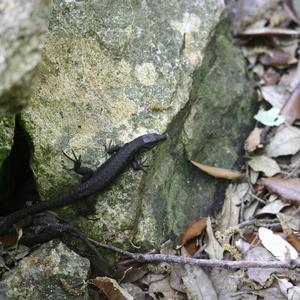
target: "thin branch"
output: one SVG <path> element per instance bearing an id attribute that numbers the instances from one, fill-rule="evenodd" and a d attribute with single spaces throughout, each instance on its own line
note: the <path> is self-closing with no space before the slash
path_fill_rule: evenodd
<path id="1" fill-rule="evenodd" d="M 121 254 L 129 257 L 135 260 L 135 261 L 143 263 L 148 262 L 166 262 L 171 263 L 186 264 L 197 265 L 203 267 L 225 267 L 230 269 L 249 268 L 287 268 L 292 269 L 300 267 L 300 259 L 291 260 L 283 261 L 266 261 L 268 262 L 260 261 L 230 261 L 226 260 L 206 259 L 198 259 L 187 257 L 183 257 L 174 255 L 158 254 L 152 254 L 148 253 L 144 254 L 138 253 L 132 253 L 118 248 L 113 246 L 101 243 L 91 239 L 87 239 L 95 245 L 99 247 L 108 249 Z"/>

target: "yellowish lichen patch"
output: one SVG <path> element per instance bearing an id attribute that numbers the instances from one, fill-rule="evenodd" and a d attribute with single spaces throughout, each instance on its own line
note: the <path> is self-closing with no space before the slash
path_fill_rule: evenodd
<path id="1" fill-rule="evenodd" d="M 137 65 L 135 68 L 135 75 L 136 77 L 140 82 L 141 83 L 146 86 L 150 86 L 154 84 L 157 78 L 157 73 L 153 64 L 151 63 L 144 63 L 140 65 Z"/>

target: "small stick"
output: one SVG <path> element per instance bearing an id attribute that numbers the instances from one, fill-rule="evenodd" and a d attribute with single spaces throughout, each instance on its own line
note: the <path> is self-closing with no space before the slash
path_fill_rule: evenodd
<path id="1" fill-rule="evenodd" d="M 206 259 L 198 259 L 173 255 L 161 254 L 154 254 L 148 253 L 144 254 L 138 253 L 132 253 L 128 251 L 120 249 L 111 245 L 104 244 L 91 239 L 87 239 L 91 242 L 96 246 L 108 249 L 121 254 L 129 257 L 133 259 L 138 262 L 144 263 L 149 262 L 163 262 L 183 264 L 197 265 L 203 267 L 225 267 L 230 269 L 249 268 L 287 268 L 292 269 L 300 267 L 300 259 L 281 261 L 230 261 L 226 260 Z"/>

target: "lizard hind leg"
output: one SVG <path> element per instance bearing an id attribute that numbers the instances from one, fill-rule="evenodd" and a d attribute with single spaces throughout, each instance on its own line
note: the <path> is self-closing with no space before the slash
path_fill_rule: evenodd
<path id="1" fill-rule="evenodd" d="M 142 161 L 138 161 L 138 160 L 134 158 L 131 162 L 131 167 L 134 169 L 132 170 L 139 171 L 141 170 L 146 173 L 146 168 L 150 166 L 149 165 L 145 165 L 145 163 L 147 159 L 145 159 Z"/>
<path id="2" fill-rule="evenodd" d="M 112 145 L 112 140 L 110 140 L 108 144 L 109 145 L 104 144 L 105 152 L 109 155 L 113 155 L 117 153 L 122 147 L 121 145 L 116 145 L 118 144 Z"/>
<path id="3" fill-rule="evenodd" d="M 63 151 L 62 152 L 67 158 L 73 162 L 73 168 L 69 169 L 74 171 L 78 174 L 82 176 L 81 180 L 81 184 L 82 183 L 88 180 L 93 175 L 94 171 L 90 168 L 83 166 L 82 165 L 81 159 L 81 155 L 80 155 L 77 157 L 73 149 L 71 150 L 74 158 L 73 158 L 68 155 Z"/>

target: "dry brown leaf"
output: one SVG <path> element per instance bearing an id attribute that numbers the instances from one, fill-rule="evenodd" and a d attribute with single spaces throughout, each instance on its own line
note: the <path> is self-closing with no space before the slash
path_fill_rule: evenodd
<path id="1" fill-rule="evenodd" d="M 277 178 L 262 178 L 261 182 L 269 191 L 276 194 L 285 201 L 293 203 L 299 206 L 300 206 L 300 179 L 298 178 L 291 178 L 287 179 Z"/>
<path id="2" fill-rule="evenodd" d="M 160 296 L 156 296 L 160 294 L 162 295 L 162 299 L 176 299 L 177 295 L 177 292 L 171 288 L 169 279 L 168 277 L 161 280 L 154 281 L 149 285 L 149 289 L 148 292 L 151 299 L 157 300 L 161 298 Z"/>
<path id="3" fill-rule="evenodd" d="M 276 133 L 274 137 L 272 137 L 269 143 L 266 147 L 266 152 L 267 156 L 271 157 L 275 157 L 288 155 L 292 155 L 296 153 L 300 150 L 300 129 L 294 126 L 284 126 L 283 128 L 279 128 Z"/>
<path id="4" fill-rule="evenodd" d="M 238 34 L 238 36 L 243 37 L 258 37 L 260 36 L 265 37 L 280 36 L 284 36 L 299 35 L 299 31 L 295 30 L 280 28 L 272 28 L 264 27 L 262 28 L 255 28 L 246 30 L 243 32 Z"/>
<path id="5" fill-rule="evenodd" d="M 285 240 L 280 236 L 273 233 L 272 230 L 262 227 L 260 227 L 258 231 L 259 237 L 261 241 L 263 246 L 269 251 L 279 260 L 283 261 L 289 259 L 295 259 L 299 256 L 298 255 L 297 251 Z"/>
<path id="6" fill-rule="evenodd" d="M 263 77 L 264 81 L 267 86 L 271 86 L 275 85 L 279 82 L 281 77 L 279 73 L 275 70 L 273 68 L 269 68 L 264 72 Z"/>
<path id="7" fill-rule="evenodd" d="M 284 207 L 289 206 L 289 204 L 283 202 L 279 199 L 269 202 L 267 202 L 265 206 L 258 210 L 255 216 L 257 216 L 265 214 L 274 214 L 274 215 L 280 212 Z"/>
<path id="8" fill-rule="evenodd" d="M 133 300 L 133 297 L 124 289 L 117 283 L 117 281 L 111 278 L 107 277 L 96 277 L 93 281 L 94 284 L 106 295 L 108 299 L 113 300 Z"/>
<path id="9" fill-rule="evenodd" d="M 281 66 L 293 64 L 296 64 L 298 61 L 294 56 L 279 49 L 268 48 L 263 55 L 260 56 L 259 60 L 263 65 L 270 66 Z"/>
<path id="10" fill-rule="evenodd" d="M 178 247 L 176 248 L 179 248 L 185 245 L 186 243 L 194 238 L 199 236 L 205 229 L 207 224 L 206 222 L 206 218 L 197 218 L 185 228 L 180 237 L 180 243 Z"/>
<path id="11" fill-rule="evenodd" d="M 210 175 L 217 178 L 221 178 L 230 180 L 234 180 L 239 179 L 242 175 L 243 174 L 238 171 L 236 171 L 222 168 L 214 167 L 199 163 L 195 161 L 191 160 L 190 161 L 190 162 L 201 170 Z"/>
<path id="12" fill-rule="evenodd" d="M 289 98 L 290 94 L 284 86 L 280 85 L 277 85 L 273 86 L 264 86 L 260 88 L 263 98 L 273 106 L 278 108 L 281 109 L 287 100 Z"/>
<path id="13" fill-rule="evenodd" d="M 281 171 L 279 166 L 276 161 L 272 159 L 267 156 L 263 155 L 258 155 L 260 156 L 255 156 L 251 157 L 251 159 L 248 163 L 248 164 L 254 171 L 259 172 L 263 172 L 267 177 L 271 177 L 280 172 Z"/>
<path id="14" fill-rule="evenodd" d="M 298 16 L 293 6 L 293 2 L 291 1 L 284 1 L 283 6 L 284 9 L 289 18 L 299 25 L 300 23 L 299 17 Z"/>
<path id="15" fill-rule="evenodd" d="M 290 124 L 292 124 L 295 120 L 300 119 L 300 85 L 298 85 L 284 105 L 281 110 L 281 115 L 284 116 L 285 116 L 286 121 Z"/>
<path id="16" fill-rule="evenodd" d="M 286 237 L 286 240 L 296 249 L 299 254 L 300 250 L 300 241 L 296 234 L 293 233 L 293 231 L 288 224 L 289 223 L 285 220 L 289 220 L 282 214 L 277 214 L 277 217 L 280 222 L 282 229 Z"/>
<path id="17" fill-rule="evenodd" d="M 226 190 L 225 198 L 222 210 L 219 216 L 218 217 L 220 231 L 223 232 L 230 227 L 232 227 L 236 226 L 239 222 L 240 207 L 241 199 L 244 199 L 245 195 L 249 192 L 249 185 L 246 183 L 242 183 L 235 186 L 231 184 L 230 184 Z"/>
<path id="18" fill-rule="evenodd" d="M 296 234 L 292 233 L 293 234 L 290 234 L 286 236 L 286 240 L 296 249 L 299 254 L 300 252 L 300 241 Z"/>
<path id="19" fill-rule="evenodd" d="M 252 152 L 257 149 L 260 144 L 261 134 L 261 133 L 263 129 L 261 128 L 255 127 L 251 132 L 246 140 L 244 145 L 244 149 L 249 152 Z"/>
<path id="20" fill-rule="evenodd" d="M 208 238 L 207 247 L 206 245 L 205 252 L 209 255 L 210 259 L 223 259 L 224 250 L 215 237 L 212 227 L 210 217 L 208 217 L 207 220 L 207 225 L 206 230 Z"/>

